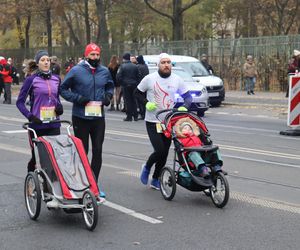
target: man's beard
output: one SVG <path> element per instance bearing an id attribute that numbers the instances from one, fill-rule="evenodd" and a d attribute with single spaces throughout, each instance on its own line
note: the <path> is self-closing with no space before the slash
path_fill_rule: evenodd
<path id="1" fill-rule="evenodd" d="M 158 72 L 159 74 L 162 78 L 166 78 L 170 76 L 171 74 L 171 70 L 168 72 L 162 72 L 159 68 Z"/>

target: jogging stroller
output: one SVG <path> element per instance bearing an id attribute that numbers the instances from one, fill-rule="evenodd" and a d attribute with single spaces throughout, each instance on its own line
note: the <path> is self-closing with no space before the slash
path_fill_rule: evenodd
<path id="1" fill-rule="evenodd" d="M 216 207 L 223 208 L 227 203 L 229 199 L 229 184 L 225 176 L 227 174 L 221 169 L 216 171 L 210 162 L 205 162 L 209 170 L 209 174 L 206 178 L 200 177 L 197 170 L 189 160 L 187 156 L 189 152 L 194 151 L 198 152 L 203 156 L 218 151 L 218 146 L 214 145 L 210 139 L 207 127 L 202 119 L 194 114 L 189 112 L 181 112 L 176 109 L 167 109 L 159 111 L 156 115 L 157 118 L 161 123 L 162 130 L 165 136 L 173 140 L 174 148 L 174 155 L 173 168 L 168 167 L 166 166 L 162 169 L 160 177 L 160 189 L 163 197 L 167 200 L 172 200 L 176 192 L 176 184 L 177 184 L 191 191 L 203 191 L 206 195 L 211 197 L 212 201 Z M 204 145 L 199 147 L 183 147 L 175 132 L 175 125 L 177 120 L 188 117 L 194 121 L 198 127 L 200 132 L 199 138 Z"/>
<path id="2" fill-rule="evenodd" d="M 49 121 L 53 123 L 59 122 L 68 124 L 67 129 L 68 134 L 52 136 L 42 136 L 38 137 L 34 129 L 30 128 L 28 123 L 23 124 L 23 128 L 34 133 L 33 146 L 35 153 L 37 165 L 35 171 L 28 173 L 25 180 L 24 191 L 26 207 L 29 215 L 32 220 L 36 220 L 40 213 L 42 200 L 45 202 L 48 209 L 56 209 L 61 208 L 67 213 L 78 213 L 82 212 L 84 221 L 87 229 L 92 231 L 96 227 L 98 220 L 98 207 L 99 203 L 96 198 L 99 194 L 99 190 L 83 146 L 81 140 L 70 134 L 71 122 L 61 120 Z"/>

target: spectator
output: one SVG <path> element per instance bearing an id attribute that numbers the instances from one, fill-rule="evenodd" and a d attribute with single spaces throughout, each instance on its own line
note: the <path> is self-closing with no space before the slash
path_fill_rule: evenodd
<path id="1" fill-rule="evenodd" d="M 66 75 L 71 69 L 72 68 L 73 68 L 75 64 L 74 60 L 71 56 L 65 64 L 65 69 Z"/>
<path id="2" fill-rule="evenodd" d="M 214 74 L 214 71 L 212 67 L 208 62 L 208 59 L 206 54 L 202 54 L 201 57 L 201 61 L 203 65 L 207 70 L 209 73 L 210 74 Z"/>
<path id="3" fill-rule="evenodd" d="M 133 64 L 137 64 L 138 62 L 137 63 L 137 58 L 134 56 L 130 56 L 130 60 Z"/>
<path id="4" fill-rule="evenodd" d="M 52 56 L 51 59 L 51 64 L 50 69 L 52 73 L 56 75 L 60 75 L 61 68 L 58 62 L 58 60 L 57 56 Z"/>
<path id="5" fill-rule="evenodd" d="M 253 95 L 255 94 L 254 91 L 256 80 L 257 75 L 258 75 L 256 66 L 254 62 L 253 57 L 250 55 L 248 55 L 246 61 L 243 66 L 243 73 L 245 81 L 246 90 L 248 95 L 253 94 Z"/>
<path id="6" fill-rule="evenodd" d="M 1 76 L 2 74 L 4 85 L 4 99 L 3 104 L 11 104 L 11 87 L 13 80 L 12 75 L 12 71 L 10 66 L 5 59 L 2 59 L 1 62 L 2 66 L 2 70 L 0 72 Z"/>
<path id="7" fill-rule="evenodd" d="M 123 94 L 126 107 L 126 118 L 123 119 L 123 121 L 132 121 L 133 118 L 135 120 L 133 121 L 138 121 L 138 114 L 137 109 L 136 100 L 134 96 L 134 91 L 136 88 L 139 82 L 139 72 L 137 66 L 130 61 L 130 54 L 126 52 L 123 56 L 123 62 L 119 68 L 118 73 L 117 71 L 116 79 L 121 85 L 123 89 Z"/>
<path id="8" fill-rule="evenodd" d="M 293 56 L 289 62 L 288 67 L 288 74 L 294 74 L 298 71 L 299 73 L 300 69 L 300 51 L 298 50 L 294 50 L 294 52 Z M 287 88 L 286 97 L 290 96 L 289 95 L 289 84 Z"/>
<path id="9" fill-rule="evenodd" d="M 115 101 L 116 103 L 116 110 L 120 111 L 120 96 L 121 88 L 119 83 L 116 78 L 117 73 L 119 66 L 120 66 L 118 57 L 115 55 L 113 55 L 110 60 L 110 62 L 108 66 L 108 68 L 111 74 L 112 78 L 114 82 L 114 96 L 111 101 L 111 106 L 109 110 L 111 111 L 115 110 Z"/>
<path id="10" fill-rule="evenodd" d="M 2 63 L 3 57 L 1 60 L 0 58 L 0 98 L 4 88 L 4 82 L 3 75 L 1 73 L 3 71 L 3 67 Z"/>
<path id="11" fill-rule="evenodd" d="M 61 96 L 66 100 L 73 103 L 72 114 L 72 119 L 75 136 L 82 140 L 87 155 L 88 154 L 89 148 L 89 138 L 91 138 L 92 144 L 92 154 L 91 167 L 95 176 L 96 181 L 98 180 L 102 164 L 102 146 L 104 141 L 105 129 L 105 118 L 103 105 L 108 106 L 113 96 L 114 84 L 110 73 L 108 69 L 100 64 L 100 47 L 93 43 L 86 45 L 84 56 L 85 54 L 85 60 L 71 68 L 69 72 L 65 77 L 60 89 Z M 99 199 L 105 197 L 105 193 L 101 191 Z"/>
<path id="12" fill-rule="evenodd" d="M 12 77 L 13 83 L 13 84 L 18 85 L 19 85 L 19 73 L 18 73 L 16 68 L 13 64 L 12 58 L 8 58 L 7 60 L 7 64 L 9 65 Z"/>

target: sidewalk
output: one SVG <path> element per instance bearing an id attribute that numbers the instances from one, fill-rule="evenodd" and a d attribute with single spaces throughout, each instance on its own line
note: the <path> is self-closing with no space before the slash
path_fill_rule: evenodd
<path id="1" fill-rule="evenodd" d="M 255 92 L 255 95 L 249 95 L 244 91 L 226 91 L 225 94 L 225 101 L 222 103 L 225 105 L 247 105 L 252 104 L 266 106 L 270 106 L 286 108 L 288 107 L 288 98 L 285 97 L 286 93 L 284 92 Z"/>

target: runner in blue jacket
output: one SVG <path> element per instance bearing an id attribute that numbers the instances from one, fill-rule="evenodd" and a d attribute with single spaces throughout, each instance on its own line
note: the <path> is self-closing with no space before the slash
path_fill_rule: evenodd
<path id="1" fill-rule="evenodd" d="M 100 49 L 97 45 L 92 43 L 86 46 L 85 53 L 85 60 L 75 66 L 69 71 L 60 87 L 60 95 L 66 100 L 73 103 L 72 114 L 72 119 L 75 136 L 82 140 L 86 152 L 88 155 L 89 145 L 89 137 L 91 137 L 92 145 L 92 154 L 91 167 L 95 175 L 96 181 L 98 179 L 102 163 L 102 146 L 104 141 L 105 125 L 104 111 L 103 106 L 108 106 L 113 95 L 114 85 L 111 75 L 108 69 L 100 64 Z M 106 195 L 101 191 L 101 198 Z"/>

